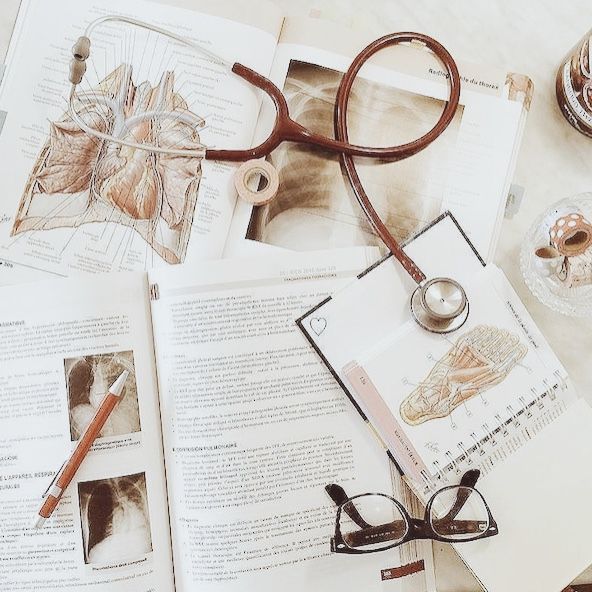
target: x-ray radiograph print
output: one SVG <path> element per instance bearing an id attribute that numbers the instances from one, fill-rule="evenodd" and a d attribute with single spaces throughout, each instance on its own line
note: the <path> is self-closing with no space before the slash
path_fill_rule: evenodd
<path id="1" fill-rule="evenodd" d="M 279 172 L 280 185 L 277 197 L 267 205 L 254 208 L 246 238 L 294 250 L 312 250 L 336 247 L 379 244 L 342 175 L 338 157 L 334 154 L 304 146 L 285 144 L 276 149 L 268 159 Z M 369 162 L 358 158 L 358 171 L 373 204 L 392 234 L 399 240 L 406 240 L 441 213 L 449 163 L 454 150 L 463 112 L 461 105 L 446 133 L 425 150 L 408 159 L 393 163 Z M 408 142 L 420 136 L 434 125 L 444 106 L 443 101 L 360 79 L 354 82 L 348 112 L 349 141 L 363 145 L 384 146 Z M 333 136 L 333 113 L 336 93 L 341 77 L 340 72 L 308 63 L 292 60 L 283 90 L 293 118 L 306 127 L 327 136 Z"/>
<path id="2" fill-rule="evenodd" d="M 99 437 L 119 436 L 139 432 L 141 428 L 136 380 L 134 366 L 133 351 L 118 352 L 83 356 L 68 359 L 64 361 L 69 407 L 71 437 L 72 441 L 78 440 L 94 416 L 109 388 L 124 370 L 128 370 L 130 374 L 126 382 L 122 397 L 101 431 Z"/>
<path id="3" fill-rule="evenodd" d="M 78 483 L 85 563 L 106 565 L 137 560 L 152 551 L 152 542 L 145 472 L 119 477 Z"/>

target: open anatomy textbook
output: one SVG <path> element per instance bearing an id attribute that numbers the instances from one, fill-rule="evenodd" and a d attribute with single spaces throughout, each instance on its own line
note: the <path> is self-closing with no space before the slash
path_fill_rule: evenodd
<path id="1" fill-rule="evenodd" d="M 352 495 L 369 490 L 391 493 L 413 511 L 419 511 L 416 498 L 402 482 L 373 435 L 359 425 L 358 417 L 294 321 L 320 299 L 347 283 L 377 257 L 376 249 L 355 249 L 201 263 L 193 272 L 185 267 L 46 281 L 40 284 L 7 287 L 0 290 L 0 583 L 1 592 L 87 590 L 106 592 L 245 592 L 300 591 L 434 592 L 435 586 L 430 543 L 416 542 L 391 551 L 362 557 L 330 554 L 330 539 L 334 532 L 336 509 L 323 488 L 330 483 L 340 483 Z M 130 371 L 124 394 L 54 515 L 40 531 L 32 528 L 43 492 L 91 418 L 107 389 L 124 368 Z"/>
<path id="2" fill-rule="evenodd" d="M 477 541 L 454 544 L 457 552 L 488 592 L 558 592 L 590 564 L 588 537 L 592 524 L 592 515 L 585 511 L 573 517 L 570 509 L 585 507 L 592 494 L 592 479 L 587 469 L 592 461 L 592 408 L 576 396 L 567 374 L 500 269 L 482 262 L 450 214 L 443 216 L 410 243 L 405 250 L 429 277 L 451 277 L 463 284 L 471 310 L 465 324 L 452 334 L 435 334 L 424 330 L 411 319 L 409 297 L 416 286 L 392 255 L 360 275 L 358 279 L 318 304 L 299 320 L 299 325 L 364 418 L 373 426 L 406 479 L 424 503 L 437 488 L 457 484 L 465 470 L 479 467 L 481 475 L 476 487 L 483 494 L 498 525 L 499 535 Z"/>
<path id="3" fill-rule="evenodd" d="M 233 182 L 234 164 L 153 154 L 86 135 L 68 114 L 68 71 L 72 45 L 90 22 L 107 15 L 123 15 L 119 0 L 23 0 L 7 58 L 7 68 L 0 92 L 0 165 L 7 171 L 0 200 L 0 259 L 38 270 L 66 275 L 82 271 L 140 270 L 246 252 L 248 248 L 311 250 L 378 243 L 342 178 L 336 155 L 287 143 L 269 156 L 280 176 L 279 196 L 269 205 L 254 208 L 237 200 Z M 202 144 L 219 148 L 246 148 L 264 139 L 272 124 L 272 105 L 261 93 L 223 68 L 168 38 L 136 27 L 108 23 L 94 31 L 87 70 L 78 91 L 87 101 L 76 106 L 87 125 L 120 140 L 149 139 L 160 146 L 190 149 Z M 533 87 L 527 77 L 463 63 L 458 55 L 462 84 L 460 108 L 445 134 L 423 152 L 407 160 L 390 164 L 367 162 L 360 166 L 360 175 L 385 223 L 398 239 L 406 239 L 447 208 L 453 210 L 485 259 L 492 258 L 519 142 Z M 270 78 L 283 90 L 294 119 L 316 131 L 333 137 L 332 110 L 340 75 L 359 51 L 373 39 L 320 19 L 285 19 L 272 5 L 232 2 L 126 0 L 124 16 L 139 19 L 194 41 L 232 63 L 239 62 Z M 423 134 L 437 121 L 449 91 L 444 71 L 424 48 L 404 46 L 382 52 L 362 72 L 353 89 L 348 120 L 350 140 L 368 145 L 401 144 Z M 166 121 L 140 119 L 155 108 L 174 114 Z"/>

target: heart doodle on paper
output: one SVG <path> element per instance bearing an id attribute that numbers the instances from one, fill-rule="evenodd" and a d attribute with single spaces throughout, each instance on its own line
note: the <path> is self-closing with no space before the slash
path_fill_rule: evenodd
<path id="1" fill-rule="evenodd" d="M 325 318 L 319 317 L 313 317 L 310 321 L 310 326 L 312 331 L 319 337 L 325 330 L 327 326 L 327 322 Z"/>

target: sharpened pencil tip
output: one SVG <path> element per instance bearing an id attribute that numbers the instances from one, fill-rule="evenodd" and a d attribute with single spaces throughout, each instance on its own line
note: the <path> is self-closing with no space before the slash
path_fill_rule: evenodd
<path id="1" fill-rule="evenodd" d="M 125 370 L 117 379 L 109 389 L 109 393 L 110 393 L 118 397 L 122 394 L 125 383 L 130 374 L 128 370 Z"/>
<path id="2" fill-rule="evenodd" d="M 46 518 L 45 518 L 41 516 L 37 516 L 33 526 L 34 529 L 38 529 L 42 528 L 45 522 L 46 522 Z"/>

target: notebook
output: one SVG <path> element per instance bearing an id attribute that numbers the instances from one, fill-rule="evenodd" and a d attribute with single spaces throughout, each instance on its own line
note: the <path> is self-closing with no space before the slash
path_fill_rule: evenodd
<path id="1" fill-rule="evenodd" d="M 457 279 L 465 287 L 470 305 L 469 319 L 461 329 L 449 335 L 435 335 L 422 330 L 410 317 L 409 302 L 413 282 L 404 276 L 397 262 L 390 256 L 300 318 L 299 325 L 363 417 L 373 428 L 410 485 L 424 503 L 439 487 L 456 483 L 467 468 L 480 468 L 482 475 L 476 487 L 484 494 L 498 524 L 499 536 L 454 546 L 486 590 L 493 592 L 512 590 L 552 592 L 563 588 L 591 562 L 585 547 L 592 519 L 586 500 L 592 492 L 592 477 L 584 470 L 592 460 L 592 409 L 577 397 L 567 374 L 501 271 L 493 265 L 484 266 L 452 215 L 446 214 L 408 245 L 407 250 L 430 277 L 445 276 Z M 572 507 L 578 518 L 564 518 Z"/>

